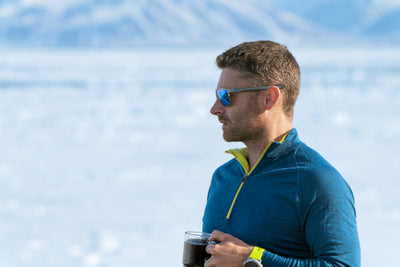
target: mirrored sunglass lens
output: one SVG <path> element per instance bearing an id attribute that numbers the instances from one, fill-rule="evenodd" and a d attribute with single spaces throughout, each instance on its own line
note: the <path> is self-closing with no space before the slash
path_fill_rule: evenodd
<path id="1" fill-rule="evenodd" d="M 217 95 L 223 105 L 226 106 L 230 105 L 230 101 L 229 96 L 227 91 L 223 89 L 218 89 L 217 91 Z"/>

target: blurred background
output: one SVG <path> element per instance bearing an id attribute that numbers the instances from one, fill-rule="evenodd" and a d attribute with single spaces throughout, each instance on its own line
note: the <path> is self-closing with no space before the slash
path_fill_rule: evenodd
<path id="1" fill-rule="evenodd" d="M 223 152 L 242 143 L 224 143 L 219 122 L 208 112 L 215 99 L 214 90 L 220 73 L 214 62 L 217 55 L 240 42 L 267 39 L 287 45 L 297 59 L 302 69 L 302 87 L 295 113 L 295 125 L 302 140 L 322 154 L 341 172 L 352 188 L 355 196 L 362 253 L 362 267 L 398 266 L 397 254 L 400 250 L 400 204 L 398 200 L 400 165 L 400 0 L 307 0 L 303 1 L 175 0 L 134 1 L 122 0 L 0 0 L 0 266 L 14 267 L 21 266 L 181 266 L 184 230 L 201 230 L 201 220 L 211 176 L 215 168 L 231 158 Z"/>

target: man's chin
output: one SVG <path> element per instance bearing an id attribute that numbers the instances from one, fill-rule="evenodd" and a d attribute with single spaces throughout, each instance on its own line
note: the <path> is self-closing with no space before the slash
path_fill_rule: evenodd
<path id="1" fill-rule="evenodd" d="M 227 142 L 237 142 L 242 141 L 237 139 L 239 138 L 235 138 L 235 137 L 224 132 L 223 135 L 223 139 Z"/>

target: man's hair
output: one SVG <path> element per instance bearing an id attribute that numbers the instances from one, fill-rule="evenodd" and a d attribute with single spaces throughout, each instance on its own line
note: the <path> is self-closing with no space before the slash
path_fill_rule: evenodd
<path id="1" fill-rule="evenodd" d="M 284 85 L 285 87 L 281 90 L 283 94 L 283 110 L 287 116 L 292 117 L 294 110 L 294 106 L 298 96 L 300 88 L 300 68 L 294 57 L 285 46 L 271 41 L 257 41 L 255 42 L 245 42 L 227 50 L 216 58 L 217 66 L 222 69 L 228 67 L 239 71 L 243 73 L 244 77 L 249 79 L 253 86 Z"/>

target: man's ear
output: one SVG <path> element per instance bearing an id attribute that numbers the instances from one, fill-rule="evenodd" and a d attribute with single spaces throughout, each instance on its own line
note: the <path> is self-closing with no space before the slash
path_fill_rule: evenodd
<path id="1" fill-rule="evenodd" d="M 267 92 L 266 96 L 264 100 L 265 101 L 264 106 L 265 104 L 265 109 L 268 110 L 272 109 L 277 103 L 279 99 L 281 96 L 281 92 L 279 88 L 275 86 L 274 86 L 267 90 Z"/>

